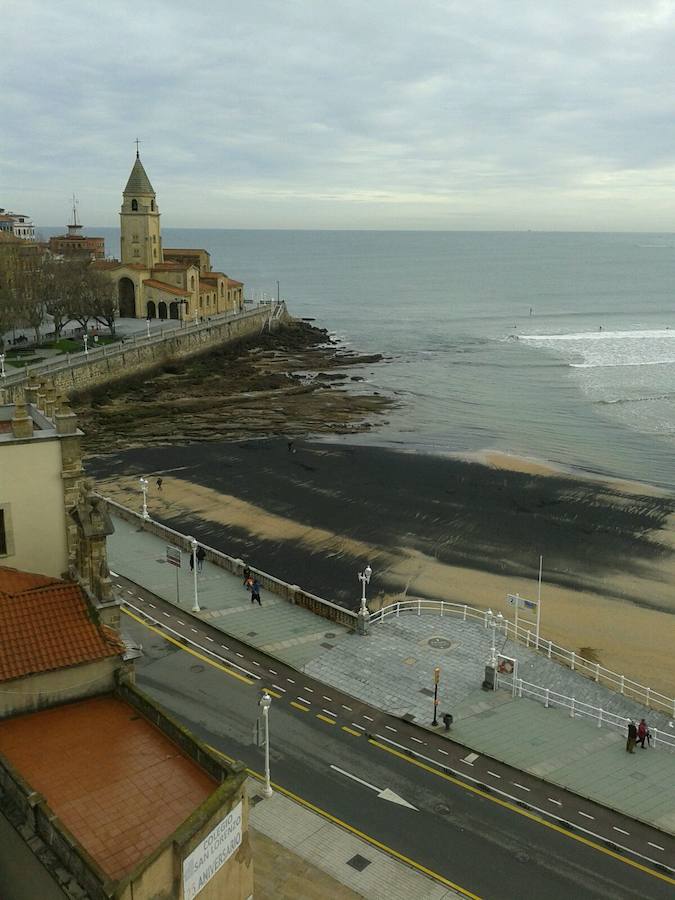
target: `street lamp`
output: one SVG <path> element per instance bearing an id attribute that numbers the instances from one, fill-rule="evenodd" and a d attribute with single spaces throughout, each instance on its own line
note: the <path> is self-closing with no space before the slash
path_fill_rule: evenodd
<path id="1" fill-rule="evenodd" d="M 84 351 L 85 355 L 88 355 L 88 334 L 85 330 L 85 332 L 83 336 L 84 347 Z"/>
<path id="2" fill-rule="evenodd" d="M 265 729 L 265 782 L 263 788 L 263 795 L 268 798 L 273 795 L 273 790 L 271 786 L 270 775 L 269 748 L 269 711 L 271 704 L 271 696 L 265 688 L 259 701 L 259 705 L 262 711 Z"/>
<path id="3" fill-rule="evenodd" d="M 143 500 L 142 517 L 146 521 L 150 519 L 148 512 L 147 505 L 147 499 L 148 479 L 141 476 L 139 479 L 139 482 L 143 496 Z"/>
<path id="4" fill-rule="evenodd" d="M 147 337 L 150 338 L 150 317 L 148 316 L 146 320 Z"/>
<path id="5" fill-rule="evenodd" d="M 5 366 L 5 353 L 0 353 L 0 377 L 4 378 L 6 377 Z"/>
<path id="6" fill-rule="evenodd" d="M 192 611 L 197 613 L 201 612 L 198 600 L 197 573 L 197 550 L 199 545 L 196 539 L 190 536 L 187 539 L 191 546 L 192 558 L 192 566 L 194 582 L 194 601 Z"/>
<path id="7" fill-rule="evenodd" d="M 371 568 L 368 563 L 363 571 L 358 573 L 358 578 L 362 585 L 362 592 L 360 613 L 367 613 L 366 598 L 366 586 L 370 581 L 372 573 Z"/>

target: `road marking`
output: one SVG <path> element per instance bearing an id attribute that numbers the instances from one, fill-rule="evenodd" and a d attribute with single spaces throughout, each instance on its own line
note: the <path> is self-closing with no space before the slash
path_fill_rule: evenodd
<path id="1" fill-rule="evenodd" d="M 163 615 L 168 618 L 172 618 L 171 617 L 168 613 L 164 612 L 162 612 Z"/>
<path id="2" fill-rule="evenodd" d="M 157 608 L 156 605 L 150 602 L 149 601 L 149 605 L 152 609 L 156 609 Z"/>
<path id="3" fill-rule="evenodd" d="M 361 733 L 347 726 L 341 726 L 341 730 L 342 730 L 353 736 L 361 737 Z"/>
<path id="4" fill-rule="evenodd" d="M 132 595 L 133 595 L 133 591 L 127 589 L 127 594 Z"/>
<path id="5" fill-rule="evenodd" d="M 270 668 L 269 667 L 269 672 L 274 675 L 278 675 L 278 672 Z"/>
<path id="6" fill-rule="evenodd" d="M 614 830 L 625 835 L 630 835 L 630 832 L 627 831 L 622 829 L 615 826 L 612 826 Z"/>
<path id="7" fill-rule="evenodd" d="M 144 598 L 142 596 L 138 595 L 136 595 L 138 600 L 142 602 L 145 602 Z"/>
<path id="8" fill-rule="evenodd" d="M 571 840 L 575 841 L 666 883 L 675 885 L 675 879 L 667 875 L 657 871 L 637 861 L 601 845 L 587 837 L 573 832 L 561 826 L 547 820 L 537 813 L 526 810 L 509 801 L 496 796 L 467 783 L 417 759 L 413 758 L 406 753 L 387 746 L 372 738 L 367 738 L 370 744 L 408 763 L 424 770 L 465 790 L 470 793 L 477 795 L 566 837 Z M 637 852 L 627 848 L 632 854 Z M 555 803 L 559 802 L 548 798 Z"/>
<path id="9" fill-rule="evenodd" d="M 260 667 L 260 663 L 254 660 L 251 660 L 251 662 L 252 664 L 257 666 Z"/>
<path id="10" fill-rule="evenodd" d="M 328 702 L 333 702 L 332 698 L 322 695 L 322 699 L 323 699 Z"/>
<path id="11" fill-rule="evenodd" d="M 352 708 L 349 707 L 343 704 L 342 703 L 342 708 L 350 712 L 352 711 Z"/>
<path id="12" fill-rule="evenodd" d="M 389 788 L 380 788 L 371 784 L 360 778 L 332 764 L 330 768 L 366 787 L 378 794 L 378 798 L 387 800 L 408 808 L 418 811 L 416 807 L 409 803 Z"/>
<path id="13" fill-rule="evenodd" d="M 317 718 L 322 721 L 326 723 L 331 725 L 335 725 L 336 723 L 335 719 L 330 718 L 321 714 L 317 714 L 316 717 Z"/>
<path id="14" fill-rule="evenodd" d="M 385 724 L 385 728 L 395 733 L 396 733 L 396 729 L 393 727 Z"/>
<path id="15" fill-rule="evenodd" d="M 562 806 L 562 802 L 552 798 L 547 798 L 549 801 L 559 806 Z"/>
<path id="16" fill-rule="evenodd" d="M 244 654 L 237 652 L 236 651 L 236 656 L 243 659 L 244 658 Z"/>
<path id="17" fill-rule="evenodd" d="M 423 744 L 424 744 L 424 741 L 415 737 L 411 736 L 411 738 L 410 739 L 418 743 Z"/>
<path id="18" fill-rule="evenodd" d="M 479 754 L 472 752 L 462 759 L 461 761 L 466 763 L 470 765 L 473 765 L 475 761 L 479 758 Z"/>
<path id="19" fill-rule="evenodd" d="M 578 813 L 581 816 L 591 820 L 594 820 L 594 816 L 591 815 L 579 810 Z"/>
<path id="20" fill-rule="evenodd" d="M 272 686 L 283 693 L 287 692 L 286 691 L 286 689 L 276 684 L 272 684 L 274 685 Z"/>
<path id="21" fill-rule="evenodd" d="M 216 668 L 228 675 L 250 685 L 256 683 L 253 679 L 244 676 L 198 652 L 180 642 L 144 621 L 140 618 L 126 609 L 122 611 L 137 622 L 160 636 L 165 640 L 180 648 L 186 652 Z"/>
<path id="22" fill-rule="evenodd" d="M 194 633 L 199 633 L 197 629 L 193 628 L 191 628 L 191 631 Z"/>
<path id="23" fill-rule="evenodd" d="M 281 699 L 282 697 L 283 696 L 270 688 L 267 688 L 267 693 L 274 697 L 278 699 Z"/>
<path id="24" fill-rule="evenodd" d="M 499 774 L 495 773 L 490 770 L 487 770 L 487 773 L 491 776 L 498 779 L 501 779 L 501 776 Z"/>
<path id="25" fill-rule="evenodd" d="M 437 748 L 437 752 L 438 752 L 444 755 L 449 756 L 449 753 L 443 749 Z"/>
<path id="26" fill-rule="evenodd" d="M 512 782 L 513 785 L 518 788 L 527 792 L 530 792 L 531 789 L 516 782 Z"/>
<path id="27" fill-rule="evenodd" d="M 206 635 L 204 636 L 206 639 L 207 640 L 211 642 L 214 642 L 214 639 Z"/>
<path id="28" fill-rule="evenodd" d="M 308 712 L 309 708 L 302 705 L 294 701 L 290 701 L 290 705 L 299 710 L 304 712 Z"/>
<path id="29" fill-rule="evenodd" d="M 314 692 L 313 689 L 306 686 L 302 689 L 305 691 L 313 693 Z"/>
<path id="30" fill-rule="evenodd" d="M 351 725 L 358 729 L 362 732 L 365 732 L 365 728 L 359 724 L 357 723 L 352 722 Z"/>
<path id="31" fill-rule="evenodd" d="M 302 703 L 304 703 L 310 706 L 312 701 L 307 699 L 303 697 L 297 697 L 297 700 Z"/>
<path id="32" fill-rule="evenodd" d="M 296 683 L 293 679 L 289 678 L 286 678 L 286 679 L 289 683 L 294 684 Z M 271 669 L 270 671 L 272 671 Z"/>
<path id="33" fill-rule="evenodd" d="M 371 722 L 372 722 L 375 720 L 367 715 L 366 716 L 364 713 L 362 717 Z"/>
<path id="34" fill-rule="evenodd" d="M 185 624 L 182 620 L 178 620 L 178 619 L 176 620 L 179 625 L 184 626 Z"/>
<path id="35" fill-rule="evenodd" d="M 648 845 L 658 850 L 663 851 L 664 851 L 664 848 L 654 843 L 647 841 Z"/>
<path id="36" fill-rule="evenodd" d="M 226 645 L 221 644 L 220 646 L 224 649 L 229 650 L 229 647 Z"/>
<path id="37" fill-rule="evenodd" d="M 120 577 L 118 573 L 114 572 L 113 570 L 109 570 L 110 574 L 114 577 Z"/>
<path id="38" fill-rule="evenodd" d="M 327 715 L 335 719 L 339 718 L 338 717 L 338 714 L 336 714 L 331 711 L 324 708 L 322 711 Z"/>

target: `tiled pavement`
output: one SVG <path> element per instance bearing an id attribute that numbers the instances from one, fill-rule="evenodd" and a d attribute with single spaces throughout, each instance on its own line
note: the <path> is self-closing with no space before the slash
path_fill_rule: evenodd
<path id="1" fill-rule="evenodd" d="M 239 579 L 208 563 L 199 583 L 200 601 L 206 608 L 201 617 L 235 637 L 261 649 L 316 678 L 398 716 L 408 715 L 427 728 L 433 715 L 433 668 L 441 666 L 440 712 L 450 711 L 456 719 L 450 736 L 474 750 L 551 781 L 588 798 L 670 832 L 675 832 L 675 753 L 653 749 L 626 754 L 624 735 L 586 719 L 570 718 L 568 711 L 545 707 L 536 701 L 512 697 L 505 690 L 487 694 L 480 689 L 492 636 L 482 625 L 449 617 L 405 615 L 373 626 L 368 637 L 353 634 L 265 591 L 262 608 L 252 608 Z M 633 718 L 645 716 L 651 725 L 675 734 L 666 717 L 660 716 L 529 649 L 508 643 L 503 652 L 518 657 L 521 677 L 556 691 Z M 173 603 L 176 599 L 175 570 L 162 562 L 166 547 L 161 540 L 115 517 L 116 532 L 109 540 L 110 567 Z M 192 578 L 188 568 L 180 573 L 183 608 L 190 609 Z"/>

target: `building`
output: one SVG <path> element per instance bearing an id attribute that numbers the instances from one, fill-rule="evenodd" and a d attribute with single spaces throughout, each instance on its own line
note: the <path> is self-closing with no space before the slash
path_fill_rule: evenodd
<path id="1" fill-rule="evenodd" d="M 211 270 L 210 254 L 205 249 L 167 249 L 163 247 L 157 198 L 137 152 L 136 159 L 124 191 L 120 215 L 121 237 L 120 261 L 100 260 L 94 264 L 107 273 L 117 286 L 120 317 L 175 319 L 197 321 L 215 314 L 240 312 L 243 306 L 243 284 L 230 278 L 224 273 Z"/>
<path id="2" fill-rule="evenodd" d="M 76 200 L 73 196 L 72 221 L 67 227 L 67 234 L 51 237 L 48 242 L 49 251 L 54 255 L 60 256 L 66 259 L 103 259 L 105 255 L 105 243 L 103 237 L 87 237 L 81 233 L 82 226 L 78 221 Z"/>
<path id="3" fill-rule="evenodd" d="M 0 207 L 0 231 L 8 232 L 19 238 L 32 241 L 35 239 L 35 229 L 31 219 L 24 214 L 13 213 Z"/>
<path id="4" fill-rule="evenodd" d="M 113 528 L 104 506 L 92 492 L 81 467 L 80 434 L 74 414 L 49 384 L 31 384 L 14 406 L 0 406 L 0 790 L 0 894 L 3 900 L 54 896 L 100 900 L 157 900 L 161 898 L 250 900 L 254 890 L 244 766 L 226 763 L 135 686 L 133 664 L 119 631 L 120 603 L 112 593 L 107 564 L 106 538 Z"/>

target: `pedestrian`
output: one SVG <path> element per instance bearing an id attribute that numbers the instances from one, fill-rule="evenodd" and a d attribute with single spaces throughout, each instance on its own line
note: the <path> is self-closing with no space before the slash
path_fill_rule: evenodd
<path id="1" fill-rule="evenodd" d="M 256 577 L 252 581 L 250 589 L 251 591 L 251 599 L 252 605 L 256 600 L 259 606 L 261 606 L 260 585 Z"/>
<path id="2" fill-rule="evenodd" d="M 194 572 L 195 560 L 195 555 L 194 550 L 191 550 L 189 556 L 189 560 L 190 568 L 191 572 Z"/>
<path id="3" fill-rule="evenodd" d="M 287 448 L 289 453 L 295 453 L 294 442 L 294 440 L 290 439 L 292 440 L 288 440 L 287 444 Z"/>
<path id="4" fill-rule="evenodd" d="M 163 479 L 159 476 L 156 481 L 156 485 L 159 492 L 163 491 L 162 490 Z"/>
<path id="5" fill-rule="evenodd" d="M 626 747 L 626 751 L 630 753 L 634 753 L 634 750 L 638 733 L 637 727 L 633 721 L 629 719 L 628 722 L 628 731 Z"/>
<path id="6" fill-rule="evenodd" d="M 243 571 L 243 585 L 246 587 L 250 587 L 249 582 L 251 578 L 251 570 L 247 563 L 246 565 L 245 563 Z"/>
<path id="7" fill-rule="evenodd" d="M 641 745 L 642 749 L 645 749 L 645 741 L 646 739 L 650 745 L 650 734 L 647 723 L 644 718 L 642 718 L 637 728 L 637 742 Z"/>
<path id="8" fill-rule="evenodd" d="M 203 569 L 203 565 L 206 555 L 204 547 L 200 545 L 197 551 L 197 555 L 198 573 L 202 573 Z"/>

